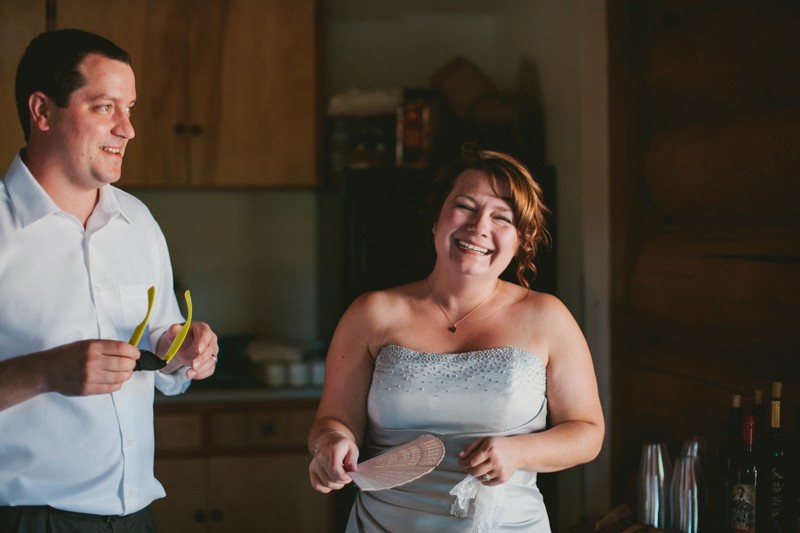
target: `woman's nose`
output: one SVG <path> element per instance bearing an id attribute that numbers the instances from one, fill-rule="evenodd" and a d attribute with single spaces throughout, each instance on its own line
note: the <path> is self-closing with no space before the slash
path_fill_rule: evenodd
<path id="1" fill-rule="evenodd" d="M 468 229 L 472 230 L 475 233 L 481 235 L 485 233 L 488 226 L 489 220 L 489 215 L 481 212 L 476 212 L 470 222 Z"/>

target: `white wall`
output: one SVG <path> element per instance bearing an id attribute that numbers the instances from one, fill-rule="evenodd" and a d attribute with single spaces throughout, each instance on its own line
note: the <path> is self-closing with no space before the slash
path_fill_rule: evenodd
<path id="1" fill-rule="evenodd" d="M 303 191 L 134 191 L 150 208 L 163 229 L 169 245 L 177 284 L 191 290 L 195 317 L 210 323 L 218 334 L 255 334 L 294 341 L 313 341 L 317 334 L 317 314 L 315 198 L 313 192 Z"/>

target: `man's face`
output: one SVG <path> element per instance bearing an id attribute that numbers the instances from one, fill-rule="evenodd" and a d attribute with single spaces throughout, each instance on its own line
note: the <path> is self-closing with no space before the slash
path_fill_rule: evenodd
<path id="1" fill-rule="evenodd" d="M 134 74 L 129 64 L 90 53 L 81 64 L 80 69 L 87 83 L 72 93 L 66 108 L 51 107 L 49 118 L 50 155 L 57 160 L 49 162 L 59 165 L 64 178 L 73 186 L 83 189 L 96 189 L 105 184 L 116 182 L 120 178 L 123 157 L 127 143 L 135 135 L 130 119 L 130 112 L 136 98 Z"/>

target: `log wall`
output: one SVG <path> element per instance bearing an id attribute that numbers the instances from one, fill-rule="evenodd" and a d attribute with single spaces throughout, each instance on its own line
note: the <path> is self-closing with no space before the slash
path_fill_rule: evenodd
<path id="1" fill-rule="evenodd" d="M 683 440 L 695 434 L 702 438 L 709 461 L 723 436 L 731 392 L 741 392 L 748 410 L 754 388 L 761 388 L 768 397 L 772 380 L 784 381 L 784 424 L 792 435 L 800 391 L 800 30 L 800 3 L 790 0 L 608 0 L 612 200 L 612 465 L 614 501 L 634 501 L 633 483 L 642 442 L 653 439 L 666 441 L 674 458 Z"/>

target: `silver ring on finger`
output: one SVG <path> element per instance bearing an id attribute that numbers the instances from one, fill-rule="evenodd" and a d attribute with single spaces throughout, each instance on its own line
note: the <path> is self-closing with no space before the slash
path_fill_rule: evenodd
<path id="1" fill-rule="evenodd" d="M 479 477 L 480 481 L 485 482 L 489 481 L 491 479 L 488 473 L 486 473 Z"/>
<path id="2" fill-rule="evenodd" d="M 217 355 L 212 353 L 211 356 L 212 359 L 215 365 L 217 364 L 218 360 L 218 359 Z"/>

